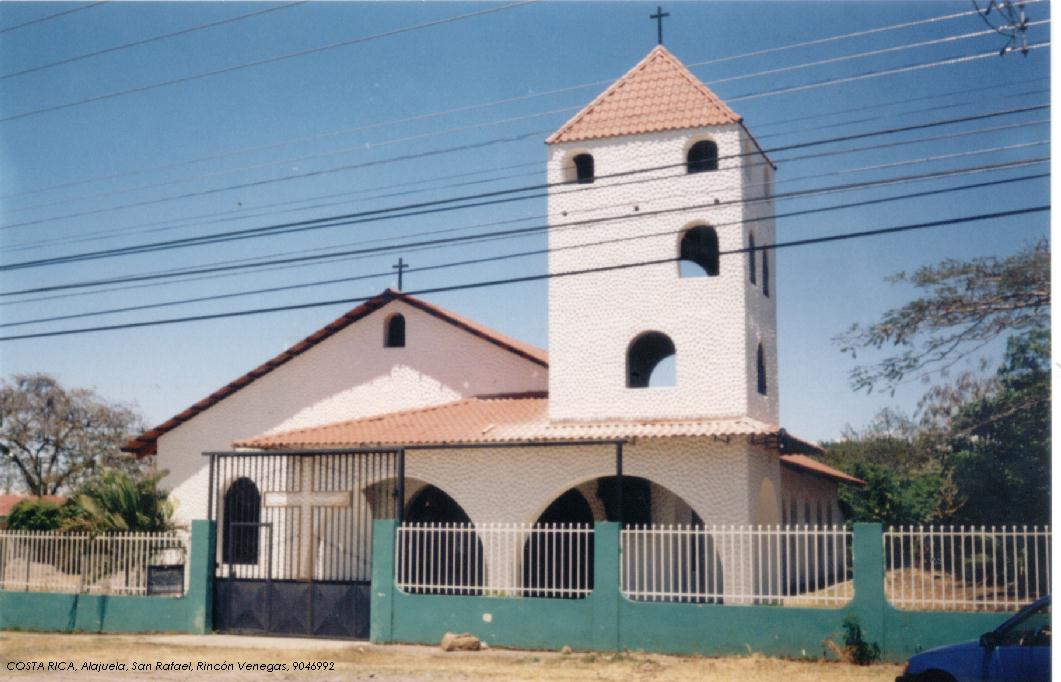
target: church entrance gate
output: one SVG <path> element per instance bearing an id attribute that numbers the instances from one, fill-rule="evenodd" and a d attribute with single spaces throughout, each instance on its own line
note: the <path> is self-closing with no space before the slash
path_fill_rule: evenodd
<path id="1" fill-rule="evenodd" d="M 376 519 L 401 517 L 404 453 L 399 449 L 386 450 L 330 450 L 209 453 L 210 519 L 217 521 L 214 596 L 214 627 L 219 632 L 363 639 L 368 637 L 372 546 L 372 522 Z"/>

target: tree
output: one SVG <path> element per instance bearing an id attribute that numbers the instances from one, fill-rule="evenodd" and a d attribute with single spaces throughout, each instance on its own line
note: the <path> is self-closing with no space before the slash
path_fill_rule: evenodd
<path id="1" fill-rule="evenodd" d="M 842 440 L 824 444 L 823 460 L 865 481 L 865 487 L 840 486 L 839 501 L 846 518 L 859 521 L 875 521 L 890 525 L 902 525 L 928 523 L 943 516 L 944 482 L 923 437 L 919 423 L 898 411 L 885 407 L 865 429 L 858 431 L 848 427 Z"/>
<path id="2" fill-rule="evenodd" d="M 978 524 L 1005 522 L 1012 523 L 1045 524 L 1050 522 L 1051 427 L 1049 331 L 1038 329 L 1009 339 L 1005 359 L 997 374 L 993 389 L 989 394 L 961 406 L 952 421 L 952 432 L 948 443 L 952 452 L 953 474 L 960 497 L 960 504 L 954 516 L 956 521 Z"/>
<path id="3" fill-rule="evenodd" d="M 70 519 L 63 524 L 65 530 L 81 530 L 95 533 L 114 532 L 158 532 L 172 529 L 173 504 L 168 500 L 168 493 L 158 488 L 161 474 L 136 477 L 124 471 L 113 469 L 104 472 L 98 477 L 84 484 L 68 502 Z"/>
<path id="4" fill-rule="evenodd" d="M 121 452 L 119 448 L 131 435 L 142 430 L 142 420 L 130 407 L 106 401 L 88 389 L 65 389 L 52 377 L 46 374 L 17 374 L 0 383 L 0 468 L 19 479 L 30 494 L 41 496 L 72 489 L 105 468 L 119 468 L 129 471 L 139 471 L 146 466 L 132 456 Z"/>
<path id="5" fill-rule="evenodd" d="M 1050 362 L 1048 330 L 1037 329 L 1008 339 L 1004 361 L 993 375 L 965 371 L 951 382 L 932 387 L 920 403 L 917 421 L 885 409 L 870 426 L 860 432 L 848 429 L 843 440 L 826 444 L 826 461 L 868 482 L 864 489 L 841 488 L 840 501 L 847 518 L 895 524 L 915 524 L 933 522 L 973 524 L 1048 524 L 1050 504 Z"/>
<path id="6" fill-rule="evenodd" d="M 1048 243 L 1043 240 L 1008 258 L 987 257 L 964 261 L 949 259 L 938 264 L 921 268 L 912 274 L 900 273 L 888 279 L 893 283 L 908 283 L 925 292 L 913 301 L 885 313 L 881 320 L 869 325 L 856 324 L 835 339 L 845 352 L 856 358 L 860 349 L 893 347 L 899 351 L 877 363 L 856 367 L 849 376 L 855 390 L 872 390 L 879 386 L 891 388 L 912 375 L 924 377 L 934 372 L 943 372 L 999 336 L 1045 328 L 1049 325 L 1050 287 L 1050 256 Z"/>

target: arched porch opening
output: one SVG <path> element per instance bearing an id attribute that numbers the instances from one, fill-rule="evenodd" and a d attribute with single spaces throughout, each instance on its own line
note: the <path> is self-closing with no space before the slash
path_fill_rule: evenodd
<path id="1" fill-rule="evenodd" d="M 417 532 L 401 536 L 402 556 L 416 557 L 420 564 L 414 572 L 420 585 L 403 588 L 408 592 L 422 594 L 444 594 L 477 595 L 482 593 L 480 586 L 484 584 L 484 554 L 482 544 L 468 514 L 450 495 L 435 485 L 427 484 L 412 495 L 404 510 L 404 523 L 419 528 Z M 399 574 L 405 569 L 399 565 Z"/>
<path id="2" fill-rule="evenodd" d="M 617 476 L 603 476 L 584 481 L 567 489 L 553 500 L 536 519 L 535 527 L 557 525 L 571 527 L 590 526 L 597 521 L 622 521 L 622 590 L 632 600 L 700 603 L 721 603 L 723 591 L 723 563 L 714 538 L 706 529 L 702 519 L 685 500 L 665 486 L 644 477 L 623 476 L 620 484 Z M 588 546 L 576 545 L 578 534 L 564 541 L 573 545 L 553 548 L 538 546 L 533 535 L 524 545 L 522 569 L 525 585 L 541 586 L 544 592 L 550 586 L 564 589 L 574 585 L 593 587 L 593 540 L 590 534 Z M 573 570 L 561 571 L 551 584 L 542 582 L 542 577 L 556 572 L 553 561 L 566 550 L 577 556 Z"/>

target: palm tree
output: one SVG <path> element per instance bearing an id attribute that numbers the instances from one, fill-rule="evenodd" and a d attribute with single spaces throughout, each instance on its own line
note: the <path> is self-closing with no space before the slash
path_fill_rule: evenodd
<path id="1" fill-rule="evenodd" d="M 168 492 L 159 489 L 158 484 L 163 475 L 158 474 L 135 478 L 126 471 L 112 469 L 106 471 L 99 477 L 85 484 L 69 503 L 72 507 L 67 529 L 86 531 L 94 533 L 121 532 L 160 532 L 174 529 L 172 519 L 173 505 L 168 499 Z"/>

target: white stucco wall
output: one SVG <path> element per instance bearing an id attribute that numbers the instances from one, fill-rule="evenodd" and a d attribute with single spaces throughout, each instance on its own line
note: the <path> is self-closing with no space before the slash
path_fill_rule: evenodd
<path id="1" fill-rule="evenodd" d="M 433 484 L 451 496 L 464 509 L 473 523 L 533 523 L 559 495 L 590 480 L 615 475 L 615 451 L 612 445 L 566 447 L 409 451 L 406 458 L 406 476 Z M 751 444 L 741 437 L 728 441 L 705 438 L 646 440 L 624 446 L 624 475 L 642 477 L 664 487 L 687 503 L 708 524 L 756 523 L 747 491 L 759 491 L 763 477 L 779 481 L 778 453 Z M 690 522 L 676 516 L 681 510 L 657 509 L 660 523 Z"/>
<path id="2" fill-rule="evenodd" d="M 171 490 L 178 505 L 176 516 L 180 522 L 206 517 L 208 487 L 205 451 L 230 450 L 232 442 L 270 432 L 300 428 L 446 402 L 474 395 L 546 390 L 548 370 L 543 367 L 402 302 L 393 301 L 162 436 L 158 440 L 158 467 L 169 472 L 161 485 Z M 383 320 L 398 311 L 406 317 L 406 347 L 383 348 Z M 252 367 L 236 367 L 232 375 L 239 375 Z"/>
<path id="3" fill-rule="evenodd" d="M 775 324 L 772 298 L 765 298 L 750 284 L 746 254 L 722 255 L 718 277 L 679 277 L 679 264 L 675 262 L 549 280 L 550 418 L 559 419 L 714 417 L 749 415 L 777 423 Z M 700 129 L 631 136 L 549 146 L 548 181 L 554 183 L 565 180 L 565 166 L 576 153 L 592 153 L 598 177 L 650 167 L 678 166 L 624 177 L 597 179 L 593 184 L 560 186 L 550 191 L 550 273 L 677 257 L 682 228 L 703 222 L 716 228 L 721 252 L 744 248 L 747 243 L 744 164 L 762 157 L 742 158 L 744 132 L 736 125 Z M 660 331 L 672 339 L 676 348 L 676 386 L 633 390 L 626 387 L 626 354 L 631 340 L 644 331 Z M 719 171 L 685 174 L 685 152 L 694 140 L 712 138 L 719 147 Z M 764 398 L 755 389 L 755 350 L 759 337 L 764 339 L 770 388 Z M 564 223 L 604 217 L 619 219 L 565 228 Z M 567 248 L 615 239 L 628 240 L 583 248 Z M 768 241 L 773 232 L 757 225 Z M 652 211 L 681 209 L 657 216 Z M 707 205 L 703 208 L 685 209 L 688 205 Z"/>

